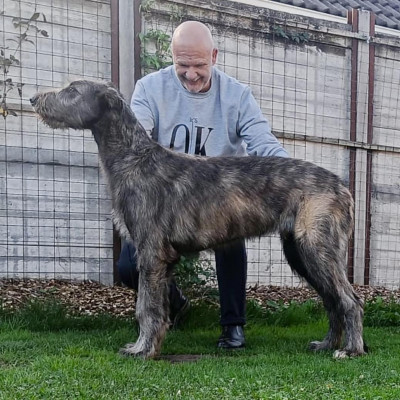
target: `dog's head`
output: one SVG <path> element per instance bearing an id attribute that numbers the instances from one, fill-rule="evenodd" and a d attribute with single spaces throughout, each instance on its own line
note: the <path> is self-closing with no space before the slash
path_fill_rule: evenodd
<path id="1" fill-rule="evenodd" d="M 90 129 L 97 123 L 111 110 L 121 111 L 124 103 L 122 96 L 112 84 L 106 83 L 93 82 L 85 80 L 82 80 L 73 82 L 61 90 L 39 93 L 32 97 L 30 101 L 36 112 L 47 125 L 54 128 Z"/>

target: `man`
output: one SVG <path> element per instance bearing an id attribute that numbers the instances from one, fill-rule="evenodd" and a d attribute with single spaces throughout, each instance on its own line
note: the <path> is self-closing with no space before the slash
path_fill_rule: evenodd
<path id="1" fill-rule="evenodd" d="M 173 58 L 173 65 L 157 72 L 148 75 L 137 82 L 131 101 L 131 107 L 139 121 L 152 138 L 164 146 L 179 152 L 208 156 L 243 156 L 247 154 L 261 156 L 289 156 L 271 132 L 268 121 L 264 118 L 249 88 L 215 68 L 218 51 L 215 47 L 210 30 L 202 23 L 194 21 L 187 21 L 178 26 L 173 35 L 171 46 Z M 220 296 L 222 333 L 218 341 L 218 347 L 228 349 L 244 348 L 245 342 L 244 336 L 247 264 L 246 252 L 244 240 L 215 250 L 216 269 Z M 137 273 L 135 269 L 135 250 L 132 245 L 126 244 L 123 248 L 119 262 L 120 279 L 129 286 L 137 289 Z M 170 306 L 171 321 L 176 324 L 188 308 L 190 304 L 173 282 L 170 287 Z"/>

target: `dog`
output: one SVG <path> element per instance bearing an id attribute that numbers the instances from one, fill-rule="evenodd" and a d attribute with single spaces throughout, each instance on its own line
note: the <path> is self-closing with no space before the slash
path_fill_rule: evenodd
<path id="1" fill-rule="evenodd" d="M 329 319 L 329 330 L 323 341 L 312 341 L 309 346 L 311 350 L 334 350 L 334 358 L 363 355 L 367 350 L 362 337 L 363 325 L 363 302 L 354 291 L 346 276 L 346 260 L 347 244 L 353 229 L 354 202 L 349 191 L 336 175 L 311 163 L 291 158 L 267 157 L 202 157 L 176 153 L 159 145 L 149 137 L 118 90 L 110 84 L 83 80 L 73 82 L 62 90 L 36 94 L 30 101 L 42 121 L 52 128 L 90 129 L 98 146 L 100 160 L 111 192 L 113 204 L 113 221 L 122 236 L 133 241 L 137 250 L 137 260 L 140 273 L 136 315 L 140 328 L 139 340 L 120 349 L 122 354 L 150 358 L 158 356 L 169 324 L 168 282 L 171 278 L 171 269 L 166 267 L 178 261 L 181 254 L 215 248 L 235 240 L 276 232 L 280 234 L 285 256 L 291 268 L 311 285 L 321 297 Z"/>

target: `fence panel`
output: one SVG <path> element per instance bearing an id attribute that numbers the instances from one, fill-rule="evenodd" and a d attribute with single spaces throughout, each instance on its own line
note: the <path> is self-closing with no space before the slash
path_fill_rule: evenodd
<path id="1" fill-rule="evenodd" d="M 180 20 L 195 19 L 204 22 L 210 27 L 219 51 L 217 66 L 242 82 L 249 84 L 264 113 L 271 123 L 273 131 L 292 156 L 313 162 L 336 173 L 353 189 L 356 202 L 355 240 L 350 249 L 352 262 L 350 274 L 354 282 L 396 287 L 400 285 L 400 276 L 396 269 L 396 262 L 400 257 L 398 253 L 398 191 L 399 173 L 397 168 L 399 151 L 398 130 L 399 53 L 397 40 L 381 36 L 379 46 L 369 34 L 370 13 L 356 11 L 352 19 L 357 18 L 358 32 L 353 32 L 352 24 L 342 24 L 286 14 L 235 2 L 214 2 L 211 10 L 205 1 L 172 1 L 156 1 L 143 11 L 142 33 L 159 30 L 170 35 Z M 283 257 L 278 236 L 272 235 L 248 241 L 249 283 L 288 285 L 301 285 L 300 280 L 292 274 Z M 370 76 L 374 76 L 374 89 L 369 84 Z M 151 53 L 151 44 L 145 41 L 145 46 Z M 369 127 L 372 120 L 373 126 L 371 137 Z M 373 116 L 370 108 L 373 103 Z"/>
<path id="2" fill-rule="evenodd" d="M 16 85 L 23 83 L 21 97 L 16 87 L 8 92 L 7 103 L 10 111 L 18 116 L 8 115 L 0 124 L 0 277 L 64 278 L 71 279 L 92 279 L 112 284 L 113 247 L 110 198 L 99 172 L 97 149 L 90 132 L 53 130 L 46 127 L 34 116 L 28 99 L 39 90 L 61 87 L 75 78 L 110 79 L 110 5 L 108 1 L 68 2 L 57 0 L 44 0 L 37 3 L 11 0 L 4 3 L 4 12 L 0 17 L 0 46 L 7 57 L 13 57 L 20 61 L 10 66 L 7 76 Z M 25 31 L 28 21 L 38 28 Z M 18 44 L 19 35 L 26 33 L 26 40 Z"/>
<path id="3" fill-rule="evenodd" d="M 174 28 L 183 20 L 196 19 L 206 23 L 212 31 L 219 52 L 217 67 L 250 86 L 274 132 L 292 156 L 313 162 L 338 174 L 351 189 L 356 199 L 355 235 L 349 250 L 349 274 L 355 283 L 400 287 L 399 251 L 400 157 L 400 116 L 399 112 L 400 42 L 398 38 L 375 34 L 370 31 L 370 14 L 362 10 L 352 13 L 350 20 L 358 24 L 343 24 L 284 13 L 231 1 L 212 1 L 212 8 L 206 0 L 142 0 L 141 14 L 146 53 L 142 57 L 145 73 L 151 68 L 149 63 L 157 48 L 149 33 L 166 35 L 163 40 L 169 40 Z M 77 78 L 111 79 L 111 31 L 110 2 L 105 0 L 85 2 L 42 0 L 36 4 L 19 0 L 5 2 L 4 13 L 0 15 L 0 45 L 7 55 L 12 54 L 20 61 L 9 68 L 8 76 L 17 85 L 8 94 L 7 103 L 10 112 L 16 112 L 19 116 L 8 115 L 0 125 L 0 277 L 51 277 L 92 279 L 111 284 L 113 277 L 113 237 L 110 199 L 99 171 L 97 150 L 89 131 L 52 131 L 36 120 L 27 99 L 38 90 L 62 86 L 69 80 Z M 291 271 L 284 259 L 278 236 L 272 235 L 248 240 L 249 283 L 297 286 L 303 284 Z M 31 22 L 40 27 L 20 47 L 15 39 L 27 26 L 22 23 L 33 17 Z M 168 52 L 163 49 L 162 61 L 168 60 Z M 20 98 L 18 84 L 24 84 Z"/>

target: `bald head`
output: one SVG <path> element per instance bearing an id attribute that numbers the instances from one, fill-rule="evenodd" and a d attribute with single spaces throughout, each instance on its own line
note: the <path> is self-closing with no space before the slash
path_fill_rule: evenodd
<path id="1" fill-rule="evenodd" d="M 214 49 L 214 44 L 211 32 L 208 27 L 204 24 L 197 21 L 186 21 L 179 25 L 176 29 L 173 34 L 171 45 L 173 52 L 175 47 L 182 46 L 186 46 L 193 47 L 191 46 L 201 47 L 210 51 L 210 52 Z"/>
<path id="2" fill-rule="evenodd" d="M 173 35 L 171 45 L 174 66 L 177 76 L 185 88 L 192 93 L 207 92 L 211 86 L 212 68 L 216 61 L 218 51 L 214 46 L 213 38 L 209 29 L 206 25 L 196 21 L 186 21 L 177 27 Z"/>

